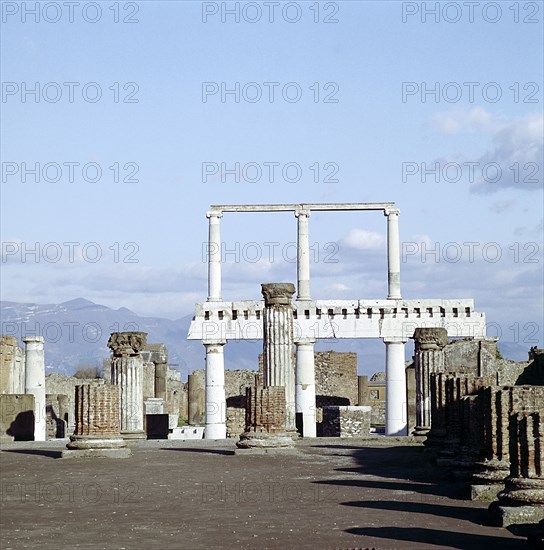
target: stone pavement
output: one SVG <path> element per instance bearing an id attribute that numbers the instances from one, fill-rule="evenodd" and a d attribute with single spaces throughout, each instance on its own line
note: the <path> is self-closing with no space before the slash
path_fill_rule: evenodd
<path id="1" fill-rule="evenodd" d="M 92 459 L 66 460 L 58 458 L 66 441 L 12 443 L 3 445 L 0 454 L 1 484 L 1 550 L 25 548 L 58 549 L 267 549 L 297 550 L 372 549 L 431 549 L 436 548 L 479 549 L 525 548 L 526 540 L 490 524 L 486 502 L 465 501 L 466 486 L 446 479 L 446 473 L 431 465 L 423 448 L 408 438 L 340 439 L 319 438 L 299 441 L 297 454 L 252 456 L 234 455 L 235 441 L 147 441 L 130 443 L 134 455 L 127 459 Z"/>

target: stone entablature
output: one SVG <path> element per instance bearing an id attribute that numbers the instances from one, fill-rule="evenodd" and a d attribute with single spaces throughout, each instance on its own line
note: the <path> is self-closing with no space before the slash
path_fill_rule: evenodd
<path id="1" fill-rule="evenodd" d="M 453 300 L 427 299 L 429 300 L 324 300 L 293 302 L 294 334 L 294 342 L 306 338 L 379 338 L 400 337 L 406 340 L 412 337 L 416 328 L 445 328 L 450 337 L 484 337 L 486 332 L 485 314 L 475 311 L 473 299 Z M 263 339 L 262 319 L 265 305 L 263 301 L 247 300 L 234 302 L 208 302 L 196 304 L 196 313 L 189 330 L 188 339 L 213 340 L 219 339 L 230 340 Z"/>

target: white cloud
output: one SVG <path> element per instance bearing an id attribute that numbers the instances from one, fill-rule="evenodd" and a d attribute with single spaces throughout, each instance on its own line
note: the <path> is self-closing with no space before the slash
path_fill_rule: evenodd
<path id="1" fill-rule="evenodd" d="M 354 228 L 346 236 L 341 239 L 340 244 L 347 248 L 358 250 L 374 250 L 383 249 L 386 243 L 385 236 L 379 233 L 362 229 Z"/>
<path id="2" fill-rule="evenodd" d="M 474 107 L 470 109 L 465 109 L 459 108 L 448 111 L 436 113 L 432 118 L 430 122 L 431 129 L 437 133 L 449 135 L 465 133 L 490 132 L 497 128 L 497 123 L 492 114 L 481 107 Z"/>

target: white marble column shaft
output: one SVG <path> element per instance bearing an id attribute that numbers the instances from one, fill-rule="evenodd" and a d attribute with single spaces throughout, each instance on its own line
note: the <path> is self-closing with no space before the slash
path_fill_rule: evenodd
<path id="1" fill-rule="evenodd" d="M 295 392 L 296 413 L 302 417 L 302 433 L 303 437 L 316 437 L 316 395 L 315 374 L 314 351 L 315 340 L 311 339 L 302 339 L 296 343 Z"/>
<path id="2" fill-rule="evenodd" d="M 143 381 L 143 360 L 140 355 L 131 356 L 113 357 L 111 365 L 111 384 L 117 384 L 120 388 L 120 430 L 123 436 L 130 436 L 131 434 L 143 436 L 144 426 Z"/>
<path id="3" fill-rule="evenodd" d="M 387 209 L 384 213 L 387 217 L 387 246 L 388 268 L 388 299 L 401 299 L 400 280 L 400 243 L 398 219 L 400 211 L 397 209 Z"/>
<path id="4" fill-rule="evenodd" d="M 22 339 L 25 344 L 25 393 L 34 395 L 34 441 L 46 441 L 46 399 L 45 376 L 44 339 L 42 336 L 24 336 Z"/>
<path id="5" fill-rule="evenodd" d="M 297 210 L 295 214 L 297 218 L 297 286 L 297 300 L 310 300 L 310 260 L 309 237 L 309 220 L 310 210 Z"/>
<path id="6" fill-rule="evenodd" d="M 386 346 L 386 435 L 391 436 L 396 436 L 407 435 L 407 414 L 406 391 L 405 352 L 405 342 L 400 339 L 389 339 L 384 341 Z"/>
<path id="7" fill-rule="evenodd" d="M 221 248 L 220 225 L 220 219 L 223 215 L 219 212 L 212 211 L 207 213 L 207 217 L 209 220 L 209 235 L 207 255 L 208 255 L 208 297 L 207 301 L 221 301 Z"/>
<path id="8" fill-rule="evenodd" d="M 206 371 L 205 400 L 206 404 L 205 413 L 205 439 L 226 439 L 226 404 L 225 383 L 224 360 L 223 348 L 226 342 L 221 341 L 210 343 L 204 343 L 206 350 Z"/>

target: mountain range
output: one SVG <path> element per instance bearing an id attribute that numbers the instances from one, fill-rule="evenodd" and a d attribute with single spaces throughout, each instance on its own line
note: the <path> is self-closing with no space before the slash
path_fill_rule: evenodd
<path id="1" fill-rule="evenodd" d="M 186 340 L 192 313 L 175 320 L 141 316 L 126 308 L 113 309 L 79 298 L 58 304 L 43 304 L 0 301 L 1 334 L 17 336 L 22 346 L 21 337 L 25 335 L 42 335 L 45 339 L 46 373 L 56 372 L 71 376 L 79 367 L 102 366 L 103 360 L 111 355 L 106 343 L 112 331 L 143 331 L 148 333 L 147 343 L 164 343 L 169 351 L 169 365 L 181 373 L 181 379 L 185 382 L 189 373 L 196 369 L 204 368 L 204 347 L 200 341 Z M 380 340 L 351 340 L 322 340 L 317 342 L 316 350 L 352 351 L 358 354 L 358 374 L 372 374 L 385 368 L 385 347 Z M 262 341 L 229 341 L 225 349 L 225 368 L 230 369 L 257 369 L 258 356 L 262 349 Z M 528 348 L 516 343 L 499 341 L 499 349 L 505 358 L 521 361 L 527 359 Z M 410 340 L 407 346 L 407 357 L 411 356 L 413 346 Z"/>

